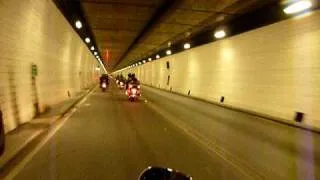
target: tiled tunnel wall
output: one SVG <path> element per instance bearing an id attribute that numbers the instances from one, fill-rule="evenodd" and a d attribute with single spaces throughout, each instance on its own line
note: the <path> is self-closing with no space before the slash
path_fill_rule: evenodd
<path id="1" fill-rule="evenodd" d="M 44 111 L 46 107 L 53 105 L 69 98 L 68 90 L 71 97 L 85 88 L 87 88 L 95 82 L 98 75 L 95 69 L 97 62 L 81 39 L 69 24 L 51 0 L 11 0 L 0 2 L 0 22 L 1 26 L 0 31 L 0 108 L 3 113 L 4 123 L 6 132 L 14 129 L 19 125 L 32 119 L 36 113 L 35 103 L 39 103 L 39 110 Z M 32 77 L 32 64 L 37 65 L 38 73 L 34 80 Z"/>
<path id="2" fill-rule="evenodd" d="M 225 104 L 240 108 L 249 110 L 290 121 L 293 121 L 296 112 L 301 112 L 305 113 L 304 119 L 303 123 L 310 126 L 320 128 L 320 11 L 315 12 L 304 16 L 296 17 L 267 26 L 235 36 L 218 41 L 163 58 L 137 67 L 119 72 L 125 75 L 130 72 L 134 72 L 142 83 L 184 94 L 187 94 L 190 90 L 190 95 L 199 98 L 219 103 L 221 96 L 225 97 Z M 170 62 L 170 69 L 167 69 L 166 62 Z M 167 81 L 170 74 L 170 82 Z"/>

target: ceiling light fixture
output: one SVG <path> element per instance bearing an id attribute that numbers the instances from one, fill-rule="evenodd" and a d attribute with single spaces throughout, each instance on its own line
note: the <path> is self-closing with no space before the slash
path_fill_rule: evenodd
<path id="1" fill-rule="evenodd" d="M 311 8 L 312 6 L 312 2 L 309 0 L 301 0 L 289 5 L 285 8 L 282 10 L 287 14 L 291 14 L 298 13 Z"/>
<path id="2" fill-rule="evenodd" d="M 185 43 L 184 45 L 184 49 L 190 49 L 191 45 L 190 43 Z"/>
<path id="3" fill-rule="evenodd" d="M 95 55 L 99 54 L 95 51 L 94 54 Z"/>
<path id="4" fill-rule="evenodd" d="M 91 46 L 91 49 L 92 51 L 95 50 L 94 46 Z"/>
<path id="5" fill-rule="evenodd" d="M 156 57 L 158 60 L 160 57 L 160 55 L 157 54 Z"/>
<path id="6" fill-rule="evenodd" d="M 167 55 L 171 55 L 172 53 L 172 51 L 171 50 L 167 50 L 166 53 Z"/>
<path id="7" fill-rule="evenodd" d="M 138 64 L 141 65 L 143 63 L 139 62 Z"/>
<path id="8" fill-rule="evenodd" d="M 220 39 L 225 37 L 226 36 L 226 32 L 223 30 L 218 30 L 220 31 L 216 31 L 214 34 L 215 38 Z"/>
<path id="9" fill-rule="evenodd" d="M 143 63 L 146 63 L 146 60 L 143 60 Z"/>
<path id="10" fill-rule="evenodd" d="M 77 29 L 81 29 L 82 28 L 82 24 L 80 20 L 77 20 L 75 23 L 75 25 Z"/>
<path id="11" fill-rule="evenodd" d="M 152 62 L 152 58 L 148 58 L 149 63 L 151 60 Z"/>
<path id="12" fill-rule="evenodd" d="M 90 43 L 91 41 L 89 37 L 86 37 L 85 40 L 86 43 Z"/>

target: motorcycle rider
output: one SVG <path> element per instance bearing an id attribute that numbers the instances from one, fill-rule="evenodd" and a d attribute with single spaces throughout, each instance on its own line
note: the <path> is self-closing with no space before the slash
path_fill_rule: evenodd
<path id="1" fill-rule="evenodd" d="M 128 89 L 129 85 L 129 84 L 136 85 L 140 85 L 140 83 L 137 78 L 136 78 L 134 73 L 129 73 L 128 75 L 128 79 L 126 83 L 126 89 Z"/>
<path id="2" fill-rule="evenodd" d="M 103 74 L 100 78 L 100 87 L 102 87 L 102 83 L 105 82 L 106 82 L 107 86 L 109 83 L 109 79 L 107 74 Z"/>
<path id="3" fill-rule="evenodd" d="M 122 74 L 120 75 L 118 80 L 121 82 L 125 83 L 125 79 L 123 75 Z"/>

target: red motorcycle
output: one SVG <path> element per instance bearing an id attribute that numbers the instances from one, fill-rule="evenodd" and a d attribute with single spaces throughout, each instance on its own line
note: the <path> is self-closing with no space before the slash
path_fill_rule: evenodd
<path id="1" fill-rule="evenodd" d="M 141 90 L 140 85 L 130 84 L 129 83 L 127 90 L 126 89 L 126 94 L 131 102 L 132 102 L 138 99 L 141 95 Z"/>

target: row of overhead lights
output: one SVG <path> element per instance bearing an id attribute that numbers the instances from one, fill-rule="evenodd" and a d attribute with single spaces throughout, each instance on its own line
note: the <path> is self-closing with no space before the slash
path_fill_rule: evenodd
<path id="1" fill-rule="evenodd" d="M 225 37 L 226 36 L 226 32 L 223 30 L 219 30 L 214 33 L 214 37 L 217 39 L 221 39 Z M 128 66 L 128 68 L 137 67 L 135 66 L 141 65 L 147 63 L 147 60 L 143 60 L 137 63 L 131 64 L 133 65 Z M 186 50 L 191 48 L 191 44 L 187 42 L 187 44 L 186 42 L 183 46 L 183 48 Z M 168 49 L 167 51 L 166 49 L 166 55 L 172 55 L 172 50 Z M 159 54 L 158 53 L 155 57 L 156 59 L 160 59 L 161 58 Z M 148 62 L 151 62 L 152 60 L 152 59 L 150 56 L 148 59 Z M 169 44 L 171 45 L 170 41 Z"/>
<path id="2" fill-rule="evenodd" d="M 95 45 L 91 45 L 90 49 L 93 53 L 93 54 L 99 62 L 101 66 L 102 66 L 106 73 L 106 70 L 103 63 L 102 62 L 100 56 L 99 56 L 97 51 L 94 51 L 97 49 L 93 46 Z M 80 30 L 80 28 L 81 30 L 83 26 L 81 21 L 79 20 L 78 19 L 75 23 L 75 27 Z M 89 45 L 91 43 L 91 39 L 89 37 L 85 37 L 84 41 Z"/>
<path id="3" fill-rule="evenodd" d="M 283 9 L 283 12 L 289 15 L 294 14 L 300 13 L 312 8 L 313 4 L 312 4 L 311 0 L 298 0 L 300 1 L 295 1 L 295 2 L 287 6 Z M 220 39 L 224 38 L 227 34 L 225 30 L 221 29 L 218 30 L 214 32 L 214 36 L 216 39 Z M 146 63 L 147 63 L 147 61 L 145 60 L 143 60 L 139 62 L 131 65 L 126 68 L 129 68 L 135 67 Z M 191 48 L 191 44 L 189 43 L 185 43 L 183 46 L 184 50 L 189 49 Z M 166 55 L 171 55 L 172 53 L 173 52 L 169 49 L 167 50 L 166 51 Z M 160 55 L 158 53 L 156 56 L 156 59 L 160 59 Z M 148 59 L 148 62 L 153 61 L 152 60 L 152 58 L 150 56 Z M 169 47 L 171 44 L 171 42 L 169 42 Z"/>

